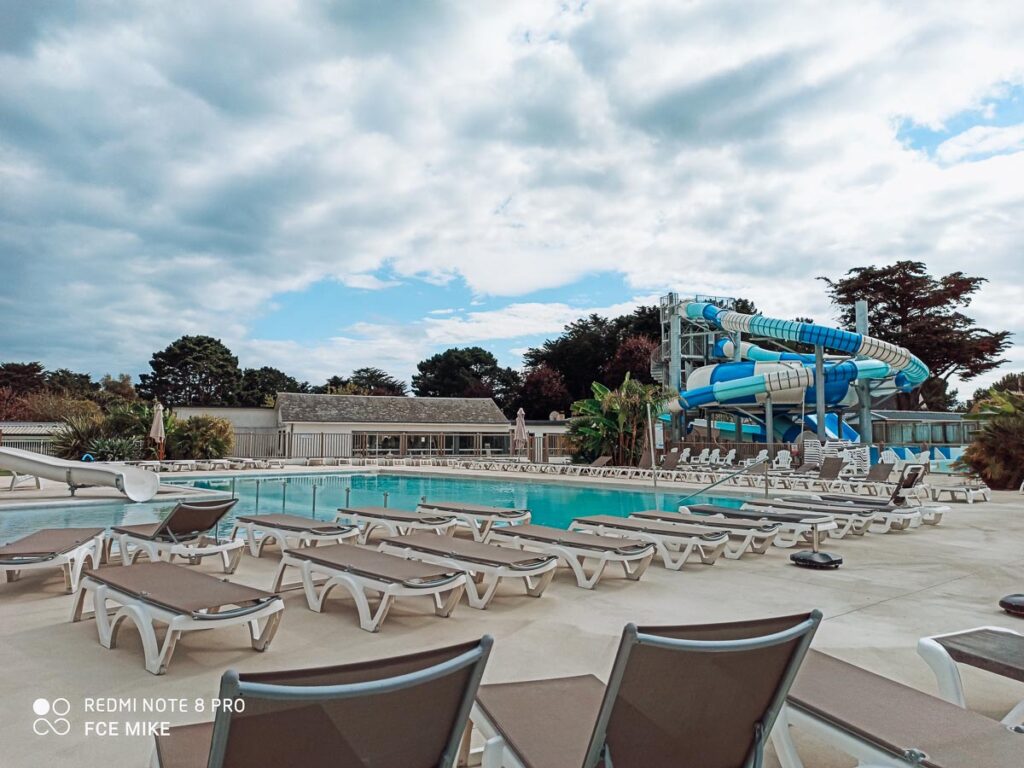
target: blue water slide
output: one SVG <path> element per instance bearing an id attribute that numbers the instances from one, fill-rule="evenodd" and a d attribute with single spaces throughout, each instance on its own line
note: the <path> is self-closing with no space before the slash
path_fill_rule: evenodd
<path id="1" fill-rule="evenodd" d="M 826 405 L 838 405 L 848 396 L 850 383 L 860 380 L 893 378 L 897 389 L 909 391 L 920 385 L 929 375 L 927 366 L 905 348 L 865 335 L 821 325 L 744 314 L 701 302 L 686 302 L 682 308 L 688 318 L 703 320 L 713 327 L 726 332 L 736 332 L 823 347 L 842 356 L 826 358 L 822 383 L 815 381 L 814 355 L 769 350 L 743 342 L 739 353 L 742 361 L 706 366 L 691 373 L 687 384 L 698 384 L 680 394 L 679 404 L 683 409 L 720 405 L 761 404 L 771 395 L 775 403 L 782 405 L 814 404 L 819 383 L 825 390 Z M 826 420 L 826 428 L 836 436 L 851 439 L 856 432 L 832 415 L 832 425 Z M 734 357 L 733 341 L 721 339 L 716 346 L 715 353 L 724 358 Z M 797 427 L 784 421 L 774 430 L 781 436 Z"/>

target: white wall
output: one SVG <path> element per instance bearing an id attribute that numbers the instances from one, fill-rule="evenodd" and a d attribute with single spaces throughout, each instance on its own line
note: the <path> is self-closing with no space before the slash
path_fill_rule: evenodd
<path id="1" fill-rule="evenodd" d="M 267 408 L 213 407 L 190 406 L 181 406 L 173 409 L 176 416 L 182 420 L 197 415 L 208 415 L 226 419 L 239 431 L 275 430 L 278 426 L 276 409 Z"/>

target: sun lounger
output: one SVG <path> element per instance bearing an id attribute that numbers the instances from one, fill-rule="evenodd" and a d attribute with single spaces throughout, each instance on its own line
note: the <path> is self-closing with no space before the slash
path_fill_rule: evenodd
<path id="1" fill-rule="evenodd" d="M 940 695 L 947 701 L 961 707 L 966 707 L 963 685 L 957 663 L 969 665 L 1024 684 L 1024 634 L 1000 627 L 986 626 L 963 631 L 922 638 L 918 644 L 918 652 L 936 675 Z M 1024 698 L 1000 721 L 1007 726 L 1021 726 L 1024 722 Z"/>
<path id="2" fill-rule="evenodd" d="M 260 557 L 267 542 L 273 540 L 282 549 L 315 546 L 320 543 L 338 543 L 359 537 L 359 530 L 354 526 L 346 526 L 289 514 L 267 514 L 263 515 L 236 515 L 235 527 L 230 538 L 235 539 L 240 530 L 243 534 L 243 540 L 248 544 L 251 554 L 255 557 Z"/>
<path id="3" fill-rule="evenodd" d="M 449 617 L 465 590 L 466 574 L 460 569 L 433 565 L 409 560 L 351 544 L 337 544 L 320 547 L 284 551 L 274 581 L 274 591 L 284 590 L 283 580 L 287 567 L 298 567 L 309 609 L 322 613 L 326 599 L 335 586 L 340 586 L 348 590 L 355 602 L 361 628 L 370 632 L 378 632 L 396 597 L 432 597 L 436 616 Z M 371 610 L 369 596 L 380 594 L 380 600 L 375 610 Z M 321 585 L 315 582 L 316 577 L 327 579 Z"/>
<path id="4" fill-rule="evenodd" d="M 924 469 L 922 465 L 908 464 L 904 468 L 900 478 L 888 499 L 868 498 L 845 494 L 815 494 L 812 498 L 828 503 L 856 505 L 878 510 L 915 509 L 920 515 L 920 521 L 914 524 L 938 525 L 944 514 L 950 510 L 948 506 L 933 504 L 923 504 L 915 494 L 924 476 Z"/>
<path id="5" fill-rule="evenodd" d="M 219 706 L 213 722 L 170 727 L 169 732 L 155 737 L 154 768 L 214 768 L 303 766 L 309 768 L 378 766 L 382 768 L 454 768 L 460 753 L 460 744 L 493 641 L 489 635 L 477 641 L 400 656 L 319 668 L 253 673 L 225 672 L 215 702 L 245 701 L 244 709 Z"/>
<path id="6" fill-rule="evenodd" d="M 660 521 L 618 517 L 606 515 L 575 518 L 569 529 L 576 531 L 584 531 L 612 537 L 624 537 L 653 543 L 665 567 L 671 570 L 679 570 L 695 554 L 702 564 L 710 565 L 715 563 L 728 545 L 728 534 L 723 531 L 713 531 Z"/>
<path id="7" fill-rule="evenodd" d="M 365 544 L 374 530 L 381 527 L 389 537 L 399 536 L 418 531 L 430 531 L 452 535 L 458 520 L 451 514 L 424 514 L 383 507 L 370 506 L 360 507 L 339 508 L 336 520 L 348 522 L 357 526 L 360 532 L 358 541 Z"/>
<path id="8" fill-rule="evenodd" d="M 814 488 L 829 491 L 837 487 L 842 487 L 840 476 L 845 463 L 842 459 L 835 457 L 828 457 L 823 459 L 820 470 L 815 474 L 798 474 L 782 475 L 780 479 L 784 486 L 791 489 L 802 487 L 808 490 Z"/>
<path id="9" fill-rule="evenodd" d="M 854 757 L 863 765 L 900 768 L 1020 768 L 1023 737 L 997 722 L 820 652 L 810 651 L 771 736 L 782 768 L 804 768 L 789 732 L 790 727 L 806 731 L 840 751 Z"/>
<path id="10" fill-rule="evenodd" d="M 599 766 L 681 766 L 762 768 L 765 743 L 822 616 L 815 613 L 756 621 L 686 627 L 626 627 L 606 685 L 591 675 L 480 686 L 470 720 L 486 740 L 482 765 L 512 768 L 595 768 Z"/>
<path id="11" fill-rule="evenodd" d="M 575 465 L 567 465 L 565 474 L 589 476 L 599 476 L 605 472 L 612 458 L 610 455 L 603 455 L 598 457 L 588 465 L 577 464 Z"/>
<path id="12" fill-rule="evenodd" d="M 41 484 L 40 479 L 37 475 L 19 473 L 13 470 L 10 476 L 9 491 L 14 491 L 20 486 L 33 486 L 37 490 L 41 490 Z"/>
<path id="13" fill-rule="evenodd" d="M 991 489 L 983 483 L 963 483 L 954 485 L 931 486 L 931 500 L 940 501 L 943 494 L 947 494 L 950 501 L 955 501 L 959 497 L 963 497 L 964 502 L 968 504 L 974 504 L 977 498 L 986 502 L 991 500 Z"/>
<path id="14" fill-rule="evenodd" d="M 862 536 L 869 531 L 884 533 L 891 531 L 902 531 L 920 523 L 920 515 L 915 511 L 904 508 L 893 510 L 878 509 L 854 503 L 842 504 L 821 502 L 813 498 L 793 496 L 794 497 L 749 498 L 744 500 L 743 508 L 756 511 L 830 514 L 840 523 L 836 530 L 830 532 L 833 538 L 842 538 L 847 535 Z"/>
<path id="15" fill-rule="evenodd" d="M 876 496 L 889 494 L 893 485 L 890 481 L 890 477 L 895 467 L 895 463 L 885 462 L 880 462 L 871 466 L 866 475 L 858 476 L 847 475 L 842 478 L 843 483 L 851 493 L 867 492 L 867 494 Z"/>
<path id="16" fill-rule="evenodd" d="M 699 504 L 680 507 L 679 511 L 686 513 L 779 524 L 779 530 L 773 544 L 781 548 L 789 548 L 802 543 L 811 543 L 816 535 L 820 545 L 830 537 L 830 532 L 839 528 L 833 516 L 829 514 L 809 513 L 788 513 L 738 509 L 724 506 Z"/>
<path id="17" fill-rule="evenodd" d="M 283 604 L 278 595 L 227 581 L 171 563 L 153 562 L 122 567 L 85 571 L 75 598 L 72 616 L 73 623 L 94 615 L 101 645 L 115 649 L 119 629 L 124 619 L 129 618 L 141 634 L 147 672 L 157 675 L 165 673 L 178 640 L 184 632 L 214 629 L 242 624 L 248 625 L 253 649 L 261 652 L 268 647 L 277 629 Z M 155 627 L 157 623 L 167 625 L 163 641 L 158 643 Z M 93 611 L 89 615 L 83 611 L 87 595 L 92 599 Z M 112 617 L 108 614 L 107 603 L 118 605 Z M 261 629 L 259 620 L 265 620 Z"/>
<path id="18" fill-rule="evenodd" d="M 379 548 L 381 552 L 405 558 L 461 570 L 470 575 L 466 580 L 466 593 L 470 607 L 485 610 L 493 598 L 502 579 L 523 579 L 527 594 L 532 597 L 540 597 L 552 579 L 558 561 L 554 555 L 539 555 L 514 548 L 500 547 L 490 544 L 428 532 L 384 539 Z"/>
<path id="19" fill-rule="evenodd" d="M 179 502 L 162 522 L 157 523 L 121 526 L 114 526 L 111 531 L 111 537 L 117 540 L 122 563 L 127 566 L 133 564 L 141 554 L 146 554 L 151 561 L 166 559 L 173 562 L 174 557 L 187 558 L 190 564 L 196 564 L 204 557 L 221 556 L 224 572 L 230 574 L 236 569 L 242 553 L 244 542 L 232 539 L 221 541 L 218 534 L 218 527 L 221 520 L 237 503 L 238 499 L 216 499 L 201 501 Z"/>
<path id="20" fill-rule="evenodd" d="M 764 554 L 773 543 L 780 528 L 779 523 L 766 523 L 745 521 L 732 519 L 656 510 L 633 512 L 631 518 L 650 520 L 682 525 L 695 530 L 725 532 L 729 538 L 722 555 L 728 559 L 739 559 L 744 553 Z"/>
<path id="21" fill-rule="evenodd" d="M 600 581 L 608 563 L 619 563 L 622 567 L 626 578 L 635 581 L 640 579 L 649 566 L 655 554 L 655 545 L 650 542 L 571 531 L 545 526 L 529 524 L 492 529 L 488 542 L 507 543 L 526 550 L 556 556 L 571 569 L 580 588 L 591 589 Z M 591 563 L 589 574 L 587 568 L 588 561 Z"/>
<path id="22" fill-rule="evenodd" d="M 431 502 L 424 500 L 417 505 L 417 513 L 431 515 L 452 516 L 470 529 L 476 541 L 484 541 L 494 525 L 512 525 L 530 523 L 531 513 L 528 509 L 514 509 L 450 501 Z"/>
<path id="23" fill-rule="evenodd" d="M 99 568 L 103 550 L 104 528 L 64 528 L 60 529 L 45 529 L 0 546 L 0 570 L 4 573 L 7 582 L 15 582 L 22 571 L 58 568 L 63 572 L 66 592 L 71 593 L 77 590 L 81 573 L 87 562 L 91 568 Z"/>

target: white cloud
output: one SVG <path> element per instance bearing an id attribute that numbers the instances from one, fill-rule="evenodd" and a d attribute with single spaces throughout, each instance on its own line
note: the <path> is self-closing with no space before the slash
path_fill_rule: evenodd
<path id="1" fill-rule="evenodd" d="M 415 3 L 396 11 L 353 4 L 252 2 L 241 15 L 234 4 L 219 0 L 172 13 L 158 5 L 91 4 L 63 14 L 58 5 L 23 3 L 0 32 L 0 268 L 5 278 L 0 297 L 0 346 L 6 355 L 98 370 L 138 368 L 150 352 L 182 333 L 213 333 L 248 351 L 329 370 L 342 354 L 408 366 L 409 349 L 557 331 L 574 304 L 516 298 L 603 271 L 620 273 L 635 292 L 740 293 L 776 315 L 831 316 L 815 276 L 900 258 L 923 259 L 934 272 L 963 269 L 1019 294 L 1024 165 L 1020 127 L 970 128 L 940 145 L 933 159 L 898 140 L 897 126 L 909 122 L 938 130 L 967 109 L 986 115 L 1024 83 L 1024 5 L 1017 3 L 751 3 L 735 1 L 609 3 Z M 433 315 L 416 325 L 421 338 L 402 347 L 399 339 L 356 337 L 295 344 L 252 339 L 253 323 L 281 291 L 296 291 L 325 278 L 370 291 L 419 280 L 442 286 L 462 278 L 477 297 L 510 297 L 504 310 Z M 992 326 L 1024 329 L 1014 298 L 1002 294 L 995 310 L 977 308 Z"/>
<path id="2" fill-rule="evenodd" d="M 989 156 L 994 154 L 1024 150 L 1024 124 L 1003 127 L 991 126 L 975 126 L 941 143 L 936 150 L 936 157 L 946 163 L 956 163 L 968 159 Z"/>

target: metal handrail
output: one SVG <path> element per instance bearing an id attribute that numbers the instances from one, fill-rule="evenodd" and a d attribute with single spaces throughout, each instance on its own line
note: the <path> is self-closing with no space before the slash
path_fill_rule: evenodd
<path id="1" fill-rule="evenodd" d="M 768 473 L 771 463 L 770 459 L 766 458 L 752 464 L 745 466 L 682 498 L 677 503 L 681 505 L 690 499 L 700 495 L 709 490 L 733 478 L 760 466 L 764 466 L 765 482 L 765 496 L 768 497 Z"/>

